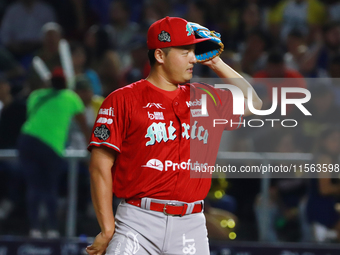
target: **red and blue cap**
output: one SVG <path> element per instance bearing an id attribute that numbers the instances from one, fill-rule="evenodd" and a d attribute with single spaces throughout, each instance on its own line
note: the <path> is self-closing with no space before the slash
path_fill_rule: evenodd
<path id="1" fill-rule="evenodd" d="M 160 48 L 164 48 L 168 47 L 189 45 L 198 43 L 204 41 L 209 40 L 209 38 L 202 38 L 196 39 L 194 32 L 190 24 L 184 19 L 177 17 L 168 17 L 168 16 L 155 22 L 151 25 L 148 31 L 147 36 L 147 45 L 149 50 Z"/>

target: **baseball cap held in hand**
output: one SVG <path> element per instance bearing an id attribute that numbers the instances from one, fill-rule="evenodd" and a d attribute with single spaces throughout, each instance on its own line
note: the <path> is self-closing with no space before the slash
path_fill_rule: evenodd
<path id="1" fill-rule="evenodd" d="M 148 31 L 147 38 L 147 45 L 149 50 L 153 49 L 170 47 L 175 46 L 182 46 L 186 45 L 195 44 L 204 41 L 209 40 L 209 38 L 204 38 L 196 39 L 194 32 L 190 24 L 184 19 L 176 17 L 166 17 L 153 23 L 150 27 Z"/>

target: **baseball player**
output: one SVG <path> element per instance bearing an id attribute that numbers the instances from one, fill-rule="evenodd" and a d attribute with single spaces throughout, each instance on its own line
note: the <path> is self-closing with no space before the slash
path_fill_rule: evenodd
<path id="1" fill-rule="evenodd" d="M 242 115 L 233 115 L 231 91 L 219 90 L 204 84 L 192 84 L 186 83 L 191 79 L 194 65 L 197 61 L 195 54 L 195 46 L 211 38 L 196 38 L 192 27 L 186 20 L 174 17 L 167 17 L 153 23 L 148 30 L 147 41 L 151 70 L 148 77 L 113 92 L 104 101 L 99 112 L 93 131 L 89 146 L 92 153 L 90 165 L 92 199 L 101 231 L 94 240 L 93 244 L 87 247 L 87 252 L 92 255 L 145 254 L 203 254 L 209 254 L 209 248 L 203 208 L 203 200 L 210 189 L 211 177 L 190 178 L 196 165 L 214 165 L 220 138 L 224 129 L 232 130 L 238 127 L 242 121 Z M 248 83 L 217 56 L 202 63 L 208 66 L 222 78 L 239 78 L 235 85 L 243 91 L 244 97 L 248 99 L 248 87 L 251 90 L 254 108 L 261 109 L 262 102 Z M 236 125 L 220 125 L 214 128 L 212 121 L 201 115 L 199 100 L 204 93 L 214 95 L 220 103 L 216 104 L 212 99 L 207 100 L 208 116 L 228 119 Z M 114 218 L 112 207 L 112 193 L 122 199 Z M 245 115 L 251 114 L 246 105 Z"/>

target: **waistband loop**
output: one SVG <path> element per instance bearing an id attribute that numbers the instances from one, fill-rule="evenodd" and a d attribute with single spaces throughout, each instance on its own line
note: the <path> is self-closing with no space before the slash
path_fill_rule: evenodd
<path id="1" fill-rule="evenodd" d="M 150 210 L 151 198 L 149 198 L 145 197 L 141 199 L 141 208 L 143 209 Z"/>
<path id="2" fill-rule="evenodd" d="M 193 210 L 195 203 L 188 203 L 187 206 L 188 206 L 186 211 L 185 214 L 186 215 L 191 214 Z"/>

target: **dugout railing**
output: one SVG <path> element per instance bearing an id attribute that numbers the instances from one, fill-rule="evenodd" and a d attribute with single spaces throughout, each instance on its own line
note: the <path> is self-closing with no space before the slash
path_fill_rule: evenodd
<path id="1" fill-rule="evenodd" d="M 77 162 L 81 159 L 89 158 L 89 153 L 85 150 L 66 150 L 65 155 L 65 159 L 69 162 L 68 177 L 68 186 L 66 229 L 65 237 L 76 237 L 76 229 L 77 201 L 78 179 Z M 313 159 L 313 154 L 303 153 L 266 153 L 244 152 L 219 152 L 216 160 L 226 160 L 231 163 L 243 163 L 249 161 L 256 162 L 264 165 L 277 162 L 302 162 L 300 161 L 309 162 Z M 261 210 L 263 216 L 268 216 L 269 195 L 270 177 L 270 173 L 265 173 L 261 179 L 261 194 L 263 201 Z M 16 160 L 18 155 L 17 150 L 0 150 L 0 160 Z M 269 226 L 269 221 L 265 222 L 263 227 L 267 230 Z M 260 235 L 260 240 L 264 241 L 265 237 Z M 264 217 L 265 219 L 269 219 L 269 217 Z"/>

